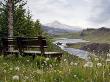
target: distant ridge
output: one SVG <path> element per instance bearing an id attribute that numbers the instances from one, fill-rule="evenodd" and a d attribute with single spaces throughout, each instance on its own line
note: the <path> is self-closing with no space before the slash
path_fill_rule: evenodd
<path id="1" fill-rule="evenodd" d="M 102 42 L 108 43 L 110 40 L 110 28 L 102 27 L 98 29 L 86 29 L 81 32 L 80 36 L 82 36 L 82 38 L 87 40 L 91 40 L 95 42 L 99 41 Z"/>

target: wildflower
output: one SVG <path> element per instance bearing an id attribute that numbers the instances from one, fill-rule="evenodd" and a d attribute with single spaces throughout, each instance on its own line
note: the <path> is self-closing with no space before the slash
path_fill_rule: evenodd
<path id="1" fill-rule="evenodd" d="M 40 70 L 37 70 L 38 75 L 39 74 L 40 74 L 44 73 Z"/>
<path id="2" fill-rule="evenodd" d="M 84 64 L 84 67 L 93 67 L 93 63 L 91 62 L 86 62 L 88 63 Z"/>
<path id="3" fill-rule="evenodd" d="M 11 78 L 14 80 L 19 80 L 19 76 L 17 75 L 16 75 Z"/>
<path id="4" fill-rule="evenodd" d="M 49 61 L 49 58 L 44 59 L 47 61 Z"/>
<path id="5" fill-rule="evenodd" d="M 97 63 L 97 66 L 100 67 L 103 65 L 101 63 Z"/>
<path id="6" fill-rule="evenodd" d="M 66 61 L 66 59 L 63 60 Z"/>
<path id="7" fill-rule="evenodd" d="M 6 72 L 6 70 L 2 70 L 4 71 L 5 74 Z"/>
<path id="8" fill-rule="evenodd" d="M 60 71 L 58 71 L 60 75 L 61 73 L 63 72 L 59 70 Z"/>
<path id="9" fill-rule="evenodd" d="M 75 63 L 71 62 L 70 65 L 73 65 Z"/>
<path id="10" fill-rule="evenodd" d="M 47 61 L 44 61 L 45 64 L 47 64 Z"/>
<path id="11" fill-rule="evenodd" d="M 77 76 L 78 75 L 74 75 L 75 79 Z"/>
<path id="12" fill-rule="evenodd" d="M 16 69 L 14 70 L 19 71 L 19 67 L 18 66 L 14 68 Z"/>
<path id="13" fill-rule="evenodd" d="M 29 62 L 29 60 L 26 61 Z"/>
<path id="14" fill-rule="evenodd" d="M 108 53 L 107 56 L 110 57 L 110 53 Z"/>
<path id="15" fill-rule="evenodd" d="M 54 72 L 57 72 L 55 69 Z"/>
<path id="16" fill-rule="evenodd" d="M 74 63 L 75 66 L 79 65 L 77 64 L 79 63 Z"/>
<path id="17" fill-rule="evenodd" d="M 95 58 L 95 61 L 98 61 L 99 59 L 100 58 Z"/>
<path id="18" fill-rule="evenodd" d="M 8 69 L 11 70 L 13 70 L 13 68 Z"/>
<path id="19" fill-rule="evenodd" d="M 25 75 L 25 79 L 28 79 L 30 77 L 26 76 Z"/>
<path id="20" fill-rule="evenodd" d="M 49 67 L 52 68 L 52 66 L 53 65 L 49 64 Z"/>

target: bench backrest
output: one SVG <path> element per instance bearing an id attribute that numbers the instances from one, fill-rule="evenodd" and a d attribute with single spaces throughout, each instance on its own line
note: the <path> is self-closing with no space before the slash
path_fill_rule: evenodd
<path id="1" fill-rule="evenodd" d="M 4 38 L 2 39 L 3 45 L 4 49 L 3 47 L 4 50 L 9 50 L 7 49 L 11 46 L 17 48 L 17 50 L 20 50 L 18 51 L 23 52 L 25 48 L 39 48 L 42 54 L 44 54 L 44 48 L 48 47 L 47 46 L 46 39 L 43 37 L 39 36 L 37 37 L 30 37 L 32 38 L 27 37 L 23 37 L 9 38 Z"/>
<path id="2" fill-rule="evenodd" d="M 17 47 L 17 43 L 15 38 L 10 38 L 12 37 L 8 38 L 3 38 L 1 39 L 2 45 L 1 43 L 3 52 L 10 50 L 9 49 L 9 47 L 15 47 L 13 48 Z"/>

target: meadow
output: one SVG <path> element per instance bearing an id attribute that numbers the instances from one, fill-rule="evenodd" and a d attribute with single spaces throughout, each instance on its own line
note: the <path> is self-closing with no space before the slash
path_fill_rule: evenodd
<path id="1" fill-rule="evenodd" d="M 15 58 L 15 56 L 14 56 L 3 58 L 3 56 L 0 56 L 0 82 L 110 82 L 110 62 L 107 63 L 106 61 L 101 58 L 95 57 L 90 57 L 90 60 L 88 61 L 83 60 L 75 56 L 73 56 L 65 54 L 62 58 L 63 59 L 59 62 L 55 59 L 40 57 L 36 57 L 35 60 L 32 60 L 32 58 L 27 56 L 28 57 L 23 57 Z"/>

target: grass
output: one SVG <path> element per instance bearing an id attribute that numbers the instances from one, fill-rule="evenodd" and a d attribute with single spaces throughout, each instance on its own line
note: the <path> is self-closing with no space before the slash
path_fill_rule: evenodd
<path id="1" fill-rule="evenodd" d="M 69 39 L 73 38 L 77 39 L 75 38 L 80 38 L 80 32 L 76 32 L 72 33 L 63 33 L 59 35 L 55 35 L 51 37 L 58 38 L 69 38 Z"/>
<path id="2" fill-rule="evenodd" d="M 87 45 L 89 43 L 75 43 L 71 44 L 67 44 L 67 47 L 72 48 L 79 49 L 83 46 Z"/>
<path id="3" fill-rule="evenodd" d="M 92 43 L 110 43 L 110 36 L 108 35 L 96 36 L 98 35 L 86 35 L 88 36 L 84 36 L 83 39 L 90 41 Z"/>
<path id="4" fill-rule="evenodd" d="M 97 61 L 95 58 L 91 58 L 91 61 L 89 62 L 83 60 L 77 57 L 74 57 L 69 55 L 65 55 L 62 59 L 60 63 L 54 60 L 49 59 L 51 58 L 36 57 L 35 60 L 31 60 L 33 59 L 29 57 L 25 57 L 15 58 L 14 56 L 6 58 L 4 59 L 1 55 L 0 58 L 0 82 L 110 82 L 110 64 L 106 64 L 105 61 L 101 60 L 102 59 L 97 58 Z"/>
<path id="5" fill-rule="evenodd" d="M 36 57 L 35 60 L 32 60 L 32 57 L 22 57 L 16 58 L 13 56 L 5 58 L 4 59 L 1 55 L 0 58 L 0 82 L 110 82 L 110 61 L 107 65 L 106 61 L 100 58 L 96 57 L 92 57 L 91 56 L 90 61 L 86 61 L 75 56 L 73 56 L 65 52 L 64 53 L 61 61 L 60 64 L 57 60 L 48 58 L 40 57 Z M 61 49 L 56 46 L 56 48 L 53 44 L 49 44 L 52 42 L 50 41 L 48 41 L 49 49 L 48 47 L 47 51 L 53 51 L 53 50 L 57 51 L 61 51 Z M 75 47 L 80 47 L 76 45 L 75 45 Z"/>

